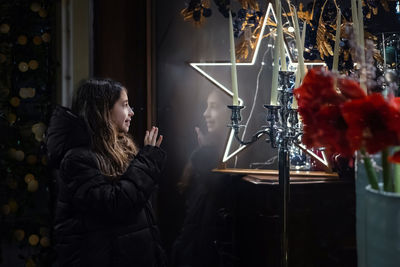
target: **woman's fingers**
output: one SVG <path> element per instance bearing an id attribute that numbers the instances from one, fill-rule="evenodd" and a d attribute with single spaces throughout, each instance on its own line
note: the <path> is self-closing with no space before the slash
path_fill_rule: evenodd
<path id="1" fill-rule="evenodd" d="M 155 128 L 154 126 L 153 126 L 149 133 L 149 135 L 148 139 L 150 143 L 150 145 L 153 139 Z"/>
<path id="2" fill-rule="evenodd" d="M 144 141 L 144 145 L 148 145 L 150 143 L 149 140 L 149 132 L 147 129 L 145 134 Z"/>
<path id="3" fill-rule="evenodd" d="M 146 131 L 145 137 L 144 140 L 144 145 L 159 146 L 160 146 L 161 143 L 163 138 L 162 137 L 162 136 L 159 137 L 157 141 L 158 133 L 158 128 L 153 126 L 151 130 Z"/>
<path id="4" fill-rule="evenodd" d="M 160 147 L 161 143 L 162 143 L 163 137 L 164 136 L 160 135 L 157 141 L 156 146 L 159 147 Z"/>
<path id="5" fill-rule="evenodd" d="M 154 147 L 156 144 L 158 133 L 158 128 L 156 127 L 155 126 L 154 131 L 151 142 Z"/>

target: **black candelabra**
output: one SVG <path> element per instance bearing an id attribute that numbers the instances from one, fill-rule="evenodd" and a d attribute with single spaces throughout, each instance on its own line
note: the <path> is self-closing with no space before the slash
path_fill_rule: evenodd
<path id="1" fill-rule="evenodd" d="M 237 141 L 244 146 L 255 142 L 263 136 L 267 136 L 266 141 L 274 148 L 278 148 L 279 183 L 281 203 L 280 215 L 281 227 L 281 266 L 286 267 L 288 264 L 288 207 L 290 188 L 290 147 L 299 142 L 299 138 L 302 134 L 302 130 L 298 118 L 297 109 L 291 108 L 293 99 L 294 77 L 294 72 L 286 71 L 279 71 L 278 105 L 264 105 L 266 113 L 267 126 L 257 132 L 247 141 L 242 140 L 239 136 L 241 125 L 240 126 L 241 116 L 241 111 L 245 106 L 228 106 L 232 111 L 230 127 L 234 130 L 234 135 Z"/>

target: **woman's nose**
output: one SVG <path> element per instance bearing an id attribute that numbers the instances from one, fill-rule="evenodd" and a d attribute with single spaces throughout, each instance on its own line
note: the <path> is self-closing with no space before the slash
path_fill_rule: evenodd
<path id="1" fill-rule="evenodd" d="M 208 117 L 209 115 L 209 108 L 208 108 L 204 111 L 203 116 L 204 117 Z"/>
<path id="2" fill-rule="evenodd" d="M 135 115 L 134 114 L 133 107 L 129 106 L 129 111 L 128 115 L 131 116 Z"/>

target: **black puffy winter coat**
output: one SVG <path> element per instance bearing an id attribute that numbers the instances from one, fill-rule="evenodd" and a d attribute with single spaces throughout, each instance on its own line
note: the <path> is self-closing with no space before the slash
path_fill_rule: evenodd
<path id="1" fill-rule="evenodd" d="M 53 167 L 59 168 L 58 191 L 54 229 L 59 266 L 85 266 L 108 267 L 161 266 L 165 265 L 165 257 L 161 248 L 157 228 L 154 222 L 152 211 L 149 201 L 150 196 L 156 187 L 165 158 L 165 154 L 159 147 L 146 146 L 139 152 L 123 175 L 116 180 L 112 180 L 102 175 L 99 169 L 94 153 L 90 148 L 89 136 L 83 121 L 68 109 L 59 106 L 53 113 L 47 133 L 47 146 L 49 162 Z"/>

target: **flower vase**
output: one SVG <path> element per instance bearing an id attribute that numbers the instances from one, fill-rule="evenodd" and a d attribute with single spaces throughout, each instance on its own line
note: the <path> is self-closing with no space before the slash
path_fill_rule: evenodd
<path id="1" fill-rule="evenodd" d="M 365 189 L 368 184 L 367 174 L 364 165 L 360 159 L 359 155 L 357 153 L 355 168 L 355 179 L 356 201 L 356 230 L 357 252 L 357 257 L 358 267 L 366 267 L 366 259 L 365 236 L 365 225 L 366 221 L 365 210 L 365 201 L 366 189 Z"/>
<path id="2" fill-rule="evenodd" d="M 396 193 L 386 192 L 372 189 L 370 185 L 368 185 L 365 190 L 365 244 L 365 266 L 370 267 L 396 267 L 400 266 L 400 194 Z"/>

